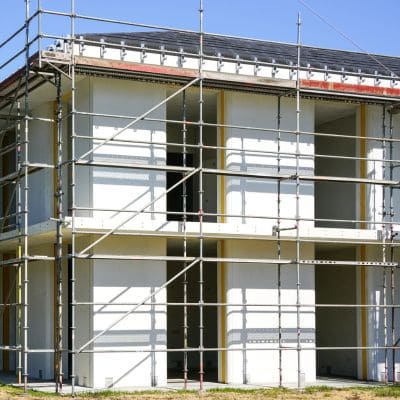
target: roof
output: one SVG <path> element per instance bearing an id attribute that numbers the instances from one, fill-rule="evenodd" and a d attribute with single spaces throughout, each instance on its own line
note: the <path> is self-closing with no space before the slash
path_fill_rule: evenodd
<path id="1" fill-rule="evenodd" d="M 400 77 L 400 57 L 377 55 L 372 56 L 364 53 L 320 48 L 307 46 L 301 46 L 301 65 L 305 67 L 309 64 L 311 68 L 322 69 L 326 66 L 330 70 L 345 71 L 357 73 L 360 69 L 364 74 L 374 74 L 376 70 L 379 75 L 391 76 L 389 70 Z M 238 55 L 241 60 L 253 61 L 256 56 L 259 62 L 271 63 L 274 59 L 276 63 L 289 65 L 297 63 L 297 45 L 291 44 L 233 37 L 204 34 L 204 54 L 208 56 L 220 56 L 235 59 Z M 178 51 L 182 48 L 185 53 L 199 54 L 199 35 L 195 33 L 172 31 L 153 31 L 151 32 L 107 33 L 83 34 L 84 39 L 92 41 L 99 41 L 103 38 L 108 43 L 120 44 L 122 40 L 128 46 L 140 46 L 144 44 L 146 48 L 159 50 L 161 45 L 168 51 Z M 381 64 L 387 68 L 386 70 Z"/>

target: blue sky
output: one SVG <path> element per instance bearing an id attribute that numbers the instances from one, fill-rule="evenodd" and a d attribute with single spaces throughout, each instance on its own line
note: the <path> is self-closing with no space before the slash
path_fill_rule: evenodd
<path id="1" fill-rule="evenodd" d="M 352 44 L 344 39 L 309 11 L 297 0 L 204 0 L 205 14 L 205 31 L 229 34 L 283 42 L 296 42 L 296 13 L 301 12 L 303 23 L 302 28 L 303 44 L 324 47 L 357 50 Z M 398 22 L 400 15 L 400 0 L 320 0 L 304 0 L 331 23 L 344 32 L 362 48 L 372 53 L 400 56 L 400 42 L 398 38 Z M 198 29 L 198 0 L 76 0 L 77 12 L 82 14 L 191 29 Z M 0 15 L 0 42 L 23 24 L 24 16 L 25 0 L 0 0 L 2 7 Z M 62 35 L 68 33 L 68 24 L 66 18 L 56 17 L 47 17 L 43 19 L 44 33 Z M 79 22 L 77 30 L 81 32 L 96 31 L 100 32 L 129 30 L 120 26 L 105 24 L 96 24 L 88 22 Z M 71 0 L 41 0 L 42 7 L 54 10 L 67 11 Z M 21 46 L 23 37 L 15 40 L 7 46 L 0 49 L 0 64 Z M 0 71 L 0 78 L 15 68 L 22 62 L 18 59 L 14 64 Z M 36 8 L 37 0 L 31 0 L 32 9 Z M 38 29 L 34 23 L 32 30 Z"/>

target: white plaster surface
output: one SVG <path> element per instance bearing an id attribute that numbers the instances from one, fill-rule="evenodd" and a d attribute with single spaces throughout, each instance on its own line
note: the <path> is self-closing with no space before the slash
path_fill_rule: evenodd
<path id="1" fill-rule="evenodd" d="M 94 387 L 103 387 L 110 386 L 115 387 L 164 385 L 166 381 L 166 353 L 158 352 L 146 352 L 146 350 L 161 350 L 166 348 L 166 306 L 143 306 L 116 325 L 95 341 L 94 345 L 89 348 L 102 351 L 113 349 L 119 353 L 98 353 L 89 355 L 92 378 L 90 384 Z M 166 262 L 136 261 L 92 260 L 92 294 L 93 302 L 99 302 L 132 303 L 139 302 L 158 288 L 166 281 Z M 109 254 L 124 254 L 165 255 L 166 249 L 166 243 L 164 239 L 129 238 L 125 239 L 111 239 L 99 246 L 98 252 Z M 104 306 L 93 306 L 92 312 L 89 316 L 91 325 L 90 334 L 95 335 L 102 331 L 133 307 L 126 305 L 114 306 L 110 305 Z M 166 299 L 166 291 L 162 290 L 152 298 L 154 302 L 164 303 Z M 138 353 L 130 352 L 130 350 L 142 350 Z"/>
<path id="2" fill-rule="evenodd" d="M 274 152 L 278 151 L 278 135 L 276 131 L 268 132 L 240 129 L 226 128 L 226 147 L 236 149 L 226 151 L 226 168 L 230 170 L 250 173 L 254 172 L 274 175 L 278 175 L 278 163 L 276 154 L 263 154 L 251 153 L 250 150 L 260 150 Z M 242 177 L 225 177 L 226 212 L 231 214 L 254 215 L 273 217 L 277 217 L 278 184 L 276 179 L 262 179 Z M 225 112 L 226 124 L 268 128 L 274 130 L 277 126 L 277 97 L 227 92 L 225 96 Z M 296 136 L 289 133 L 281 133 L 280 151 L 292 155 L 282 156 L 280 162 L 280 174 L 294 174 L 296 170 Z M 281 218 L 296 218 L 296 182 L 292 179 L 281 183 Z M 300 193 L 299 211 L 302 218 L 314 218 L 314 192 L 313 183 L 301 182 Z M 296 130 L 296 105 L 294 99 L 282 99 L 281 114 L 281 129 Z M 312 102 L 304 100 L 301 104 L 302 109 L 300 130 L 314 131 L 314 106 Z M 239 222 L 272 227 L 277 224 L 275 219 L 266 220 L 235 217 L 229 217 L 226 222 Z M 301 136 L 299 149 L 302 154 L 312 155 L 314 151 L 313 136 Z M 310 158 L 300 159 L 299 174 L 304 175 L 314 175 L 314 161 Z M 295 221 L 282 221 L 281 227 L 294 227 Z M 300 222 L 301 227 L 310 226 L 312 222 Z M 245 154 L 240 150 L 248 150 Z"/>
<path id="3" fill-rule="evenodd" d="M 117 168 L 95 167 L 91 169 L 92 175 L 93 193 L 92 204 L 94 208 L 105 208 L 131 210 L 139 210 L 165 191 L 166 185 L 166 172 Z M 93 113 L 100 113 L 137 116 L 164 100 L 166 96 L 165 87 L 151 84 L 118 80 L 112 81 L 97 78 L 93 82 Z M 166 146 L 162 144 L 113 143 L 109 142 L 94 152 L 92 159 L 98 161 L 121 162 L 162 166 L 166 164 Z M 166 128 L 164 122 L 141 121 L 118 135 L 116 139 L 163 143 L 166 141 Z M 94 147 L 129 124 L 133 120 L 105 117 L 93 117 L 93 137 L 98 138 L 93 140 Z M 93 216 L 111 220 L 116 223 L 126 220 L 131 214 L 114 212 L 94 211 Z M 165 214 L 141 214 L 136 217 L 134 222 L 146 220 L 165 220 Z M 167 198 L 163 197 L 146 211 L 165 211 Z M 166 118 L 165 104 L 151 114 L 151 118 Z"/>
<path id="4" fill-rule="evenodd" d="M 228 349 L 241 349 L 246 351 L 237 351 L 227 352 L 227 383 L 237 384 L 246 382 L 251 384 L 279 382 L 279 350 L 270 350 L 277 348 L 279 327 L 277 306 L 231 306 L 227 308 L 226 339 Z M 228 303 L 278 304 L 278 278 L 277 265 L 226 263 L 226 286 Z M 297 318 L 296 307 L 287 306 L 282 308 L 282 346 L 290 349 L 282 351 L 283 382 L 287 384 L 297 382 Z M 228 240 L 225 245 L 225 257 L 271 258 L 276 256 L 274 246 L 261 241 L 243 242 Z M 281 266 L 282 304 L 296 304 L 297 299 L 296 282 L 296 265 Z M 315 347 L 315 308 L 305 308 L 300 311 L 301 348 Z M 300 303 L 311 304 L 315 302 L 314 285 L 314 266 L 301 266 Z M 307 383 L 316 381 L 315 350 L 303 350 L 301 354 L 300 369 Z M 295 257 L 295 246 L 290 244 L 282 247 L 283 257 Z M 313 244 L 302 247 L 301 256 L 307 258 L 314 258 Z M 252 348 L 269 350 L 251 350 Z"/>

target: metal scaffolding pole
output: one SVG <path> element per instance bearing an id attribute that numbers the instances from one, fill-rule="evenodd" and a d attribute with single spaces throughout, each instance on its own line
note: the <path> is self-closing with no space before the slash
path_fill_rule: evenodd
<path id="1" fill-rule="evenodd" d="M 282 346 L 282 311 L 281 307 L 282 293 L 282 278 L 281 274 L 282 264 L 278 262 L 277 267 L 278 300 L 278 345 L 280 349 Z M 277 180 L 277 254 L 278 260 L 281 260 L 281 190 L 281 180 Z M 281 159 L 280 155 L 281 145 L 281 98 L 279 95 L 277 98 L 277 151 L 278 155 L 277 160 L 277 173 L 280 174 L 281 172 Z M 282 354 L 282 351 L 283 350 L 279 349 L 279 386 L 282 387 L 283 383 Z"/>
<path id="2" fill-rule="evenodd" d="M 182 190 L 182 205 L 183 213 L 182 217 L 183 233 L 183 257 L 187 259 L 187 184 L 184 180 Z M 185 304 L 183 308 L 183 348 L 188 348 L 188 308 Z M 183 167 L 187 167 L 187 149 L 186 145 L 187 139 L 187 126 L 185 122 L 182 126 L 182 138 L 183 144 L 182 163 Z M 183 368 L 184 390 L 187 390 L 188 376 L 188 352 L 183 352 Z M 183 275 L 183 299 L 184 303 L 187 303 L 188 297 L 188 277 L 186 271 Z M 182 91 L 182 117 L 183 121 L 186 121 L 187 114 L 186 91 Z M 187 266 L 186 259 L 183 263 L 184 270 Z"/>
<path id="3" fill-rule="evenodd" d="M 63 380 L 63 366 L 62 359 L 63 337 L 63 287 L 63 233 L 62 231 L 63 217 L 62 194 L 63 196 L 62 181 L 63 150 L 62 147 L 63 142 L 62 133 L 62 112 L 61 85 L 61 74 L 56 72 L 55 79 L 57 94 L 56 107 L 56 113 L 55 118 L 57 122 L 56 127 L 57 138 L 56 139 L 57 152 L 56 169 L 56 189 L 54 194 L 56 206 L 56 241 L 55 272 L 57 277 L 56 306 L 56 330 L 55 353 L 55 369 L 56 393 L 62 392 Z"/>
<path id="4" fill-rule="evenodd" d="M 37 19 L 38 31 L 37 37 L 38 49 L 42 49 L 42 39 L 43 35 L 42 28 L 42 0 L 37 0 L 37 10 L 35 14 L 37 15 Z M 38 54 L 39 61 L 38 62 L 39 68 L 42 68 L 42 55 L 40 50 Z"/>
<path id="5" fill-rule="evenodd" d="M 204 101 L 203 96 L 203 45 L 204 37 L 203 17 L 204 11 L 203 4 L 203 0 L 199 0 L 199 66 L 198 74 L 199 82 L 199 194 L 199 272 L 199 354 L 199 390 L 201 393 L 204 389 L 204 316 L 203 312 L 204 294 L 204 270 L 203 253 L 204 249 L 203 226 L 203 160 L 203 105 Z"/>
<path id="6" fill-rule="evenodd" d="M 388 267 L 384 266 L 382 271 L 383 275 L 383 312 L 384 348 L 384 383 L 388 383 L 388 338 L 387 297 L 387 268 Z M 387 226 L 384 222 L 386 218 L 386 189 L 384 186 L 382 189 L 382 211 L 381 209 L 382 217 L 382 262 L 386 264 L 387 256 L 387 247 L 386 243 L 387 235 Z M 382 107 L 382 136 L 384 140 L 381 142 L 382 152 L 382 159 L 385 159 L 386 153 L 386 107 L 384 104 Z M 385 179 L 386 173 L 386 164 L 382 162 L 382 178 Z"/>
<path id="7" fill-rule="evenodd" d="M 28 201 L 29 197 L 29 182 L 28 178 L 29 168 L 29 121 L 27 117 L 29 112 L 29 75 L 30 65 L 29 61 L 30 57 L 30 50 L 29 41 L 30 25 L 28 21 L 30 14 L 30 0 L 25 0 L 25 15 L 26 19 L 25 42 L 25 76 L 24 99 L 24 147 L 24 161 L 22 166 L 24 173 L 24 186 L 23 184 L 24 198 L 23 202 L 24 208 L 23 237 L 24 242 L 23 249 L 23 307 L 23 324 L 22 328 L 23 332 L 23 341 L 22 345 L 23 349 L 23 377 L 24 391 L 27 392 L 28 386 L 28 354 L 29 350 L 28 345 L 29 324 L 28 315 L 29 308 L 28 291 L 29 280 L 28 269 L 29 262 L 28 261 L 29 251 L 28 247 L 29 241 L 29 226 L 28 228 L 29 220 L 29 205 Z"/>
<path id="8" fill-rule="evenodd" d="M 184 349 L 180 348 L 164 349 L 153 349 L 143 348 L 139 349 L 135 348 L 119 349 L 91 350 L 84 350 L 80 353 L 84 354 L 107 353 L 164 353 L 181 352 L 185 351 L 193 353 L 198 353 L 200 349 L 196 348 L 192 348 Z M 314 346 L 312 347 L 304 347 L 301 351 L 331 351 L 336 350 L 340 351 L 363 350 L 374 352 L 385 349 L 383 346 L 347 346 L 349 347 L 341 346 L 324 346 L 322 347 Z M 272 348 L 262 347 L 240 348 L 214 347 L 206 347 L 202 350 L 205 352 L 220 352 L 224 351 L 229 352 L 241 352 L 248 351 L 252 352 L 257 351 L 268 353 L 275 352 L 280 349 L 276 347 Z M 296 347 L 288 347 L 282 347 L 281 350 L 286 351 L 297 351 Z M 44 352 L 44 349 L 38 349 L 38 352 Z M 392 347 L 388 348 L 392 350 Z M 33 354 L 35 351 L 31 351 Z"/>
<path id="9" fill-rule="evenodd" d="M 393 347 L 391 352 L 392 370 L 392 382 L 395 383 L 397 382 L 396 373 L 396 351 L 395 347 L 396 339 L 395 318 L 395 314 L 396 310 L 393 306 L 396 302 L 395 293 L 395 270 L 392 266 L 390 269 L 391 305 L 391 346 Z M 389 186 L 389 220 L 390 224 L 389 226 L 390 254 L 390 261 L 394 261 L 394 250 L 393 243 L 395 235 L 393 226 L 394 212 L 393 192 L 393 188 Z M 389 114 L 389 139 L 393 139 L 393 114 L 391 111 Z M 389 160 L 393 155 L 393 143 L 391 140 L 389 143 Z M 389 164 L 389 177 L 392 178 L 393 176 L 393 169 L 394 167 L 392 161 Z"/>
<path id="10" fill-rule="evenodd" d="M 132 209 L 127 210 L 125 209 L 121 209 L 98 207 L 76 207 L 76 211 L 97 211 L 106 212 L 129 213 L 141 212 L 143 214 L 177 215 L 183 216 L 184 212 L 166 211 L 157 211 L 151 210 L 151 211 Z M 319 218 L 318 218 L 301 218 L 301 221 L 306 222 L 326 222 L 349 223 L 355 224 L 358 223 L 366 223 L 366 220 L 348 219 Z M 241 218 L 244 214 L 204 212 L 203 215 L 209 217 Z M 277 216 L 275 214 L 265 215 L 246 214 L 246 219 L 276 220 L 277 220 Z M 284 217 L 280 216 L 281 221 L 295 221 L 295 217 Z M 382 222 L 386 225 L 400 224 L 400 221 L 394 221 L 392 222 Z M 197 216 L 197 212 L 186 212 L 186 216 Z"/>
<path id="11" fill-rule="evenodd" d="M 316 307 L 321 308 L 359 308 L 382 309 L 385 307 L 398 309 L 400 308 L 400 304 L 396 304 L 384 306 L 381 304 L 369 304 L 365 305 L 355 304 L 337 304 L 331 303 L 327 304 L 315 303 L 302 303 L 300 308 L 312 308 Z M 122 302 L 76 302 L 76 305 L 97 306 L 135 306 L 140 303 Z M 280 303 L 282 304 L 274 303 L 246 303 L 245 305 L 249 307 L 273 307 L 277 309 L 289 308 L 288 309 L 296 307 L 296 303 Z M 156 305 L 169 306 L 176 306 L 199 307 L 199 302 L 189 302 L 185 303 L 181 302 L 157 302 L 146 302 L 145 306 L 152 306 Z M 244 303 L 206 302 L 202 305 L 205 307 L 242 307 Z M 12 303 L 6 305 L 10 306 L 17 305 Z M 0 306 L 4 306 L 4 304 L 0 304 Z"/>
<path id="12" fill-rule="evenodd" d="M 22 304 L 22 260 L 21 262 L 22 254 L 22 213 L 23 209 L 22 202 L 22 189 L 21 178 L 20 175 L 17 179 L 16 184 L 17 188 L 16 221 L 18 237 L 18 242 L 16 252 L 16 258 L 19 260 L 17 270 L 18 275 L 17 282 L 17 301 L 19 305 L 17 309 L 16 340 L 16 344 L 19 348 L 17 355 L 17 361 L 16 365 L 17 375 L 17 380 L 18 384 L 22 384 L 22 315 L 23 311 Z M 16 152 L 16 170 L 21 172 L 22 164 L 22 145 L 21 124 L 21 120 L 19 119 L 17 124 L 16 135 L 16 141 L 17 145 Z M 19 101 L 17 103 L 17 115 L 20 116 L 21 112 L 21 105 Z"/>
<path id="13" fill-rule="evenodd" d="M 71 86 L 71 165 L 70 163 L 71 173 L 70 181 L 71 188 L 70 192 L 71 198 L 71 253 L 70 276 L 71 297 L 70 302 L 71 315 L 70 316 L 70 335 L 71 341 L 69 350 L 71 355 L 71 376 L 72 396 L 75 396 L 76 374 L 76 352 L 75 345 L 76 323 L 76 300 L 75 296 L 76 286 L 76 239 L 77 234 L 76 229 L 76 170 L 76 89 L 75 62 L 75 18 L 75 0 L 70 0 L 70 8 L 71 12 L 70 19 L 71 43 L 71 62 L 70 66 Z"/>
<path id="14" fill-rule="evenodd" d="M 301 18 L 299 12 L 297 23 L 297 64 L 296 87 L 296 132 L 297 130 L 296 139 L 296 168 L 295 172 L 296 182 L 296 271 L 297 275 L 296 290 L 296 301 L 297 305 L 296 309 L 297 331 L 297 386 L 300 390 L 302 386 L 301 357 L 301 329 L 300 306 L 300 288 L 301 284 L 300 271 L 300 184 L 299 173 L 300 161 L 299 157 L 300 151 L 300 75 L 301 47 Z"/>

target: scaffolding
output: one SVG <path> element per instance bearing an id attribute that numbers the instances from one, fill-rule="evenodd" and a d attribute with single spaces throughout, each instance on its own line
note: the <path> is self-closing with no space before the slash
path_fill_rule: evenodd
<path id="1" fill-rule="evenodd" d="M 291 69 L 295 86 L 269 89 L 264 92 L 277 96 L 276 128 L 257 127 L 204 121 L 205 60 L 216 60 L 219 70 L 224 62 L 233 63 L 239 71 L 245 61 L 204 54 L 203 0 L 199 0 L 199 29 L 195 31 L 82 15 L 76 11 L 76 0 L 70 0 L 70 11 L 64 12 L 42 8 L 40 0 L 31 12 L 31 0 L 25 0 L 25 23 L 0 44 L 0 50 L 24 34 L 24 46 L 6 60 L 1 60 L 0 73 L 24 57 L 24 66 L 10 91 L 0 97 L 2 128 L 0 132 L 2 161 L 12 153 L 13 169 L 2 171 L 1 182 L 3 199 L 8 199 L 8 204 L 3 204 L 0 244 L 7 244 L 15 250 L 4 254 L 1 263 L 3 278 L 13 270 L 14 277 L 8 293 L 3 293 L 0 314 L 4 318 L 14 308 L 17 321 L 15 344 L 2 342 L 3 364 L 11 351 L 15 353 L 18 382 L 28 389 L 28 362 L 33 353 L 54 353 L 54 376 L 56 391 L 61 393 L 64 379 L 63 354 L 70 355 L 70 373 L 67 380 L 71 382 L 73 395 L 76 391 L 77 355 L 102 351 L 90 349 L 94 342 L 144 305 L 181 307 L 183 315 L 183 341 L 182 348 L 117 350 L 104 350 L 108 352 L 180 352 L 183 356 L 183 389 L 188 387 L 188 354 L 194 352 L 199 354 L 199 390 L 204 391 L 205 373 L 204 352 L 217 352 L 224 358 L 227 352 L 279 351 L 279 385 L 283 386 L 282 353 L 294 350 L 297 354 L 297 385 L 300 389 L 304 383 L 301 354 L 306 351 L 330 351 L 355 350 L 361 353 L 363 378 L 367 380 L 366 361 L 368 352 L 384 351 L 384 383 L 398 382 L 395 358 L 400 339 L 396 329 L 397 315 L 395 271 L 399 268 L 395 251 L 398 246 L 394 198 L 400 183 L 395 177 L 395 170 L 400 164 L 395 149 L 400 141 L 394 134 L 393 116 L 398 112 L 398 99 L 378 95 L 341 97 L 359 104 L 365 120 L 365 103 L 382 104 L 382 135 L 367 136 L 363 126 L 359 137 L 343 133 L 309 132 L 301 128 L 301 100 L 312 97 L 330 98 L 333 93 L 302 89 L 301 73 L 310 73 L 310 67 L 302 66 L 301 19 L 297 20 L 297 65 L 288 66 L 255 60 L 251 62 L 256 76 L 259 66 Z M 196 75 L 179 83 L 173 93 L 141 115 L 133 116 L 87 112 L 77 106 L 77 76 L 81 73 L 76 64 L 77 49 L 100 43 L 78 36 L 76 21 L 102 22 L 127 28 L 159 30 L 197 35 L 199 45 L 197 54 L 151 49 L 163 59 L 167 54 L 182 57 L 193 57 L 199 62 Z M 176 261 L 183 266 L 176 274 L 137 303 L 86 302 L 76 297 L 77 260 L 85 262 L 92 260 L 125 260 Z M 77 168 L 103 167 L 181 173 L 181 179 L 136 211 L 129 210 L 85 207 L 77 203 Z M 211 348 L 204 345 L 204 309 L 215 307 L 225 320 L 227 307 L 240 307 L 271 307 L 278 311 L 278 346 L 273 348 L 255 347 L 230 348 L 223 342 L 220 346 Z M 360 294 L 360 304 L 301 303 L 301 266 L 349 266 L 357 269 L 365 283 L 367 267 L 382 271 L 382 301 L 369 305 L 365 287 Z M 204 293 L 207 282 L 204 278 L 205 262 L 217 263 L 223 269 L 227 263 L 254 264 L 270 264 L 276 268 L 278 299 L 277 303 L 228 303 L 224 292 L 218 302 L 204 302 Z M 96 246 L 113 235 L 136 235 L 120 231 L 126 224 L 142 214 L 174 215 L 182 223 L 179 235 L 183 245 L 181 256 L 114 255 L 96 253 Z M 265 259 L 225 257 L 223 250 L 218 257 L 209 257 L 204 254 L 205 240 L 216 238 L 204 231 L 204 218 L 214 218 L 223 223 L 229 218 L 239 218 L 275 221 L 275 236 L 266 240 L 276 244 L 276 258 Z M 277 213 L 266 216 L 204 211 L 204 175 L 220 177 L 254 178 L 277 183 Z M 381 260 L 368 260 L 366 241 L 357 238 L 341 241 L 358 249 L 357 261 L 309 259 L 301 258 L 301 244 L 318 243 L 317 239 L 304 237 L 301 232 L 301 223 L 349 223 L 362 230 L 381 228 L 380 239 L 370 243 L 381 247 Z M 356 309 L 359 313 L 363 333 L 360 346 L 302 346 L 301 310 L 331 307 Z M 36 261 L 47 262 L 55 267 L 55 333 L 54 348 L 29 348 L 29 270 Z M 347 183 L 356 186 L 365 205 L 357 219 L 307 218 L 301 216 L 300 197 L 302 185 L 315 182 Z M 29 217 L 35 211 L 30 208 L 30 178 L 35 172 L 50 169 L 54 177 L 54 227 L 51 240 L 55 244 L 53 256 L 31 253 L 31 242 L 34 234 L 30 229 Z M 182 166 L 140 164 L 91 160 L 90 156 L 110 142 L 168 146 L 181 150 Z M 76 319 L 77 307 L 124 305 L 130 307 L 126 312 L 80 346 L 76 346 Z M 277 173 L 238 171 L 227 168 L 224 161 L 216 169 L 204 166 L 204 151 L 214 150 L 223 160 L 227 151 L 239 151 L 241 155 L 252 154 L 274 156 L 277 160 Z M 220 145 L 208 145 L 203 142 L 204 128 L 215 128 L 220 135 L 228 129 L 245 130 L 276 139 L 277 150 L 249 150 Z M 183 143 L 145 141 L 121 139 L 120 135 L 142 121 L 159 122 L 179 126 Z M 300 142 L 303 137 L 325 137 L 354 140 L 360 148 L 360 157 L 320 154 L 301 154 Z M 56 153 L 52 164 L 30 162 L 30 126 L 35 120 L 53 127 Z M 360 173 L 350 177 L 301 174 L 300 160 L 330 159 L 351 160 L 358 163 Z M 77 131 L 76 122 L 78 117 L 106 117 L 131 121 L 107 138 L 80 135 Z M 52 83 L 54 90 L 55 105 L 53 118 L 32 115 L 29 109 L 35 80 Z M 125 217 L 105 233 L 77 226 L 78 213 L 111 210 Z M 366 335 L 368 310 L 383 310 L 383 346 L 369 346 Z M 367 188 L 382 187 L 382 217 L 380 221 L 370 220 L 366 215 L 365 204 Z M 296 270 L 296 300 L 292 305 L 282 301 L 282 266 L 290 266 Z M 291 307 L 296 309 L 296 346 L 286 346 L 283 340 L 282 313 Z M 178 187 L 182 187 L 182 211 L 155 211 L 150 208 Z M 295 217 L 282 217 L 281 202 L 282 185 L 285 181 L 295 184 Z M 281 100 L 288 97 L 296 100 L 296 125 L 294 130 L 282 129 Z M 152 113 L 176 97 L 182 100 L 181 119 L 153 118 Z M 183 279 L 183 297 L 181 302 L 156 302 L 154 297 L 179 279 Z M 44 31 L 44 17 L 69 19 L 69 33 L 67 37 L 50 34 Z M 71 288 L 69 310 L 71 323 L 66 334 L 63 293 L 65 286 L 62 264 L 69 259 L 69 284 Z M 188 314 L 193 307 L 198 308 L 199 347 L 189 347 Z M 187 184 L 194 176 L 198 181 L 198 211 L 188 211 Z M 188 271 L 198 269 L 199 294 L 196 302 L 188 301 Z M 194 88 L 198 98 L 198 121 L 190 121 L 188 117 L 187 91 Z M 66 49 L 59 61 L 47 56 L 49 40 L 57 40 Z M 388 79 L 398 83 L 397 75 L 343 73 L 362 79 Z M 382 158 L 372 158 L 366 154 L 369 142 L 381 143 Z M 382 164 L 382 178 L 368 177 L 367 162 Z M 123 53 L 130 49 L 141 52 L 146 58 L 146 49 L 102 42 L 103 50 L 109 45 Z M 295 257 L 289 260 L 282 257 L 283 241 L 295 244 Z M 295 152 L 282 151 L 282 135 L 290 135 L 295 143 Z M 79 251 L 77 243 L 79 235 L 94 234 L 99 236 Z M 294 173 L 284 173 L 280 162 L 287 157 L 295 160 Z M 69 184 L 70 204 L 67 212 L 63 209 L 64 181 Z M 88 151 L 80 155 L 77 146 L 79 139 L 94 142 Z M 187 159 L 188 149 L 198 152 L 198 166 L 191 166 Z M 63 124 L 69 118 L 72 133 L 65 144 L 63 139 Z M 198 130 L 198 144 L 188 143 L 188 127 Z M 64 85 L 71 90 L 69 111 L 63 105 Z M 188 240 L 197 241 L 198 255 L 189 257 Z M 186 228 L 190 220 L 197 220 L 198 232 L 194 233 Z M 70 217 L 70 237 L 65 239 L 66 217 Z M 341 243 L 340 239 L 322 238 L 319 243 Z M 328 75 L 339 73 L 325 68 L 314 70 Z M 62 342 L 65 335 L 71 338 L 67 349 Z M 229 236 L 222 233 L 217 239 L 222 244 Z M 15 301 L 11 301 L 12 288 L 16 286 Z M 66 160 L 66 145 L 70 147 L 70 158 Z M 285 236 L 283 231 L 292 231 L 292 236 Z M 282 221 L 293 225 L 282 227 Z"/>

